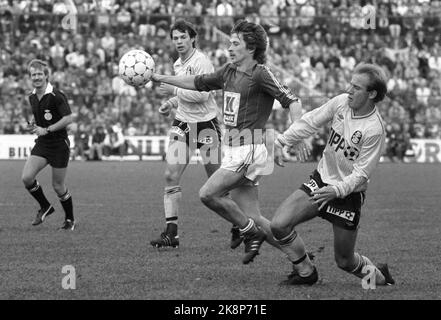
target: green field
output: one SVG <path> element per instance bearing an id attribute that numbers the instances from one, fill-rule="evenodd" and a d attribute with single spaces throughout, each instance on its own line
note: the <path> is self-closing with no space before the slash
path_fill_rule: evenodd
<path id="1" fill-rule="evenodd" d="M 205 180 L 205 174 L 201 166 L 191 166 L 182 179 L 183 203 L 180 218 L 180 249 L 158 250 L 149 246 L 149 240 L 161 233 L 164 223 L 162 204 L 164 162 L 71 162 L 67 182 L 73 196 L 78 228 L 73 232 L 59 231 L 64 215 L 50 184 L 50 170 L 46 169 L 38 178 L 57 211 L 38 227 L 31 226 L 37 207 L 20 180 L 23 161 L 1 161 L 0 216 L 0 299 L 267 299 L 441 299 L 441 276 L 439 267 L 441 263 L 441 217 L 440 213 L 441 169 L 440 165 L 402 164 L 381 164 L 373 176 L 362 217 L 357 249 L 375 262 L 387 262 L 397 284 L 389 287 L 378 287 L 374 290 L 363 290 L 360 280 L 338 269 L 333 261 L 332 229 L 329 223 L 319 218 L 302 225 L 298 229 L 310 251 L 316 252 L 316 262 L 320 278 L 319 283 L 311 287 L 282 287 L 277 284 L 292 270 L 289 263 L 281 253 L 266 244 L 261 248 L 261 253 L 251 265 L 242 265 L 243 246 L 233 251 L 229 247 L 229 224 L 203 206 L 198 198 L 198 190 Z M 274 175 L 262 178 L 260 190 L 262 213 L 271 218 L 278 204 L 305 180 L 316 164 L 287 164 L 286 168 L 277 168 Z M 76 267 L 76 290 L 64 290 L 61 285 L 64 275 L 61 268 L 67 264 Z"/>

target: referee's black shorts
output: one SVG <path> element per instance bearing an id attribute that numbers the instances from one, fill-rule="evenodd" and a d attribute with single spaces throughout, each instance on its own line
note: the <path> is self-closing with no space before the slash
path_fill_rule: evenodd
<path id="1" fill-rule="evenodd" d="M 45 158 L 48 162 L 51 167 L 55 168 L 67 168 L 70 156 L 70 144 L 68 139 L 64 140 L 60 140 L 48 142 L 43 142 L 37 139 L 35 145 L 31 151 L 31 155 L 33 155 Z"/>

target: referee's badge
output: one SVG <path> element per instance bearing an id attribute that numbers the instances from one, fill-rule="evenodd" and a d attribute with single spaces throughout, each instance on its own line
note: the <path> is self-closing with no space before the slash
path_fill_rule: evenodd
<path id="1" fill-rule="evenodd" d="M 50 110 L 45 110 L 45 112 L 44 116 L 45 120 L 49 121 L 52 120 L 53 117 L 51 113 L 50 114 Z"/>

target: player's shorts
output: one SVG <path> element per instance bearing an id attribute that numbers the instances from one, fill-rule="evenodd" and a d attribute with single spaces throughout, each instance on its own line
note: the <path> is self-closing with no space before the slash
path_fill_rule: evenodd
<path id="1" fill-rule="evenodd" d="M 258 185 L 258 180 L 266 171 L 266 165 L 268 156 L 267 147 L 263 144 L 246 144 L 248 145 L 236 146 L 229 146 L 225 145 L 222 147 L 223 155 L 221 168 L 231 171 L 238 172 L 244 170 L 244 176 L 251 181 L 254 185 Z"/>
<path id="2" fill-rule="evenodd" d="M 56 168 L 67 168 L 69 160 L 70 154 L 70 143 L 68 139 L 64 140 L 57 141 L 51 142 L 42 142 L 37 139 L 35 145 L 31 151 L 31 155 L 37 156 L 45 158 L 48 162 L 51 167 Z"/>
<path id="3" fill-rule="evenodd" d="M 205 122 L 189 123 L 174 119 L 172 126 L 170 130 L 170 141 L 175 140 L 181 141 L 186 143 L 191 149 L 199 149 L 205 146 L 212 149 L 219 147 L 221 139 L 221 132 L 219 123 L 216 117 L 210 120 Z"/>
<path id="4" fill-rule="evenodd" d="M 363 205 L 365 198 L 365 192 L 354 192 L 343 198 L 337 198 L 329 202 L 319 213 L 320 217 L 329 221 L 333 224 L 337 225 L 347 230 L 357 230 L 361 213 L 361 206 Z M 310 177 L 310 181 L 307 183 L 303 183 L 300 188 L 302 190 L 311 196 L 311 192 L 320 188 L 329 185 L 322 181 L 319 171 L 315 170 Z"/>

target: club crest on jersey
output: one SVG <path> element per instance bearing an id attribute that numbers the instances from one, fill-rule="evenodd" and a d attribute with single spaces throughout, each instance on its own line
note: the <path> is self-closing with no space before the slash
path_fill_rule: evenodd
<path id="1" fill-rule="evenodd" d="M 361 132 L 357 130 L 358 131 L 355 131 L 351 138 L 352 143 L 357 144 L 359 143 L 362 137 L 362 133 Z"/>
<path id="2" fill-rule="evenodd" d="M 45 112 L 44 116 L 45 120 L 49 121 L 52 120 L 53 117 L 51 113 L 50 114 L 50 110 L 44 110 Z"/>

